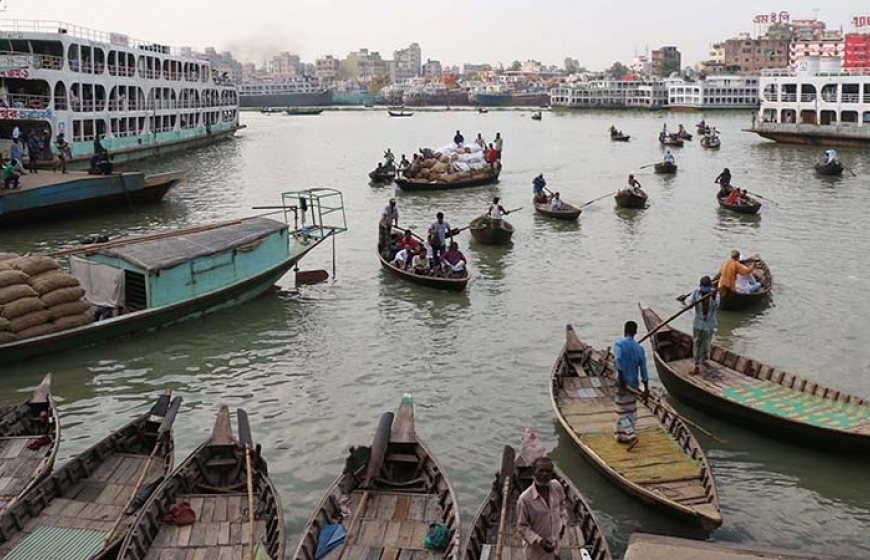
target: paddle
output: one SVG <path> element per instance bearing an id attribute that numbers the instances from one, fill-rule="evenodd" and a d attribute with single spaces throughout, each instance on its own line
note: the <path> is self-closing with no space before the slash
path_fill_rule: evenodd
<path id="1" fill-rule="evenodd" d="M 131 492 L 130 497 L 109 531 L 107 533 L 103 543 L 103 549 L 112 542 L 112 538 L 120 525 L 125 516 L 131 514 L 135 509 L 132 505 L 143 482 L 144 482 L 153 460 L 159 450 L 168 444 L 171 429 L 183 399 L 178 395 L 169 405 L 157 432 L 154 446 Z M 161 398 L 169 399 L 170 390 L 167 390 Z M 155 408 L 160 406 L 159 400 Z"/>
<path id="2" fill-rule="evenodd" d="M 606 194 L 591 200 L 581 205 L 580 208 L 582 208 L 602 199 L 613 195 L 617 193 L 619 191 L 613 191 Z"/>
<path id="3" fill-rule="evenodd" d="M 395 226 L 396 228 L 401 230 L 402 232 L 407 231 L 411 231 L 411 235 L 420 241 L 425 243 L 426 242 L 423 238 L 416 234 L 408 228 L 404 228 L 400 226 Z"/>
<path id="4" fill-rule="evenodd" d="M 514 209 L 508 210 L 505 211 L 505 215 L 516 212 L 523 209 L 523 207 L 519 207 Z"/>
<path id="5" fill-rule="evenodd" d="M 668 404 L 659 398 L 652 395 L 638 391 L 631 387 L 626 386 L 625 389 L 636 397 L 640 398 L 645 401 L 650 401 L 662 407 L 668 412 L 679 419 L 684 423 L 696 429 L 703 434 L 721 444 L 726 443 L 720 438 L 719 438 L 696 423 L 688 419 L 681 415 Z"/>
<path id="6" fill-rule="evenodd" d="M 857 177 L 857 176 L 850 168 L 846 166 L 841 163 L 841 167 L 849 172 L 853 177 Z"/>
<path id="7" fill-rule="evenodd" d="M 248 519 L 248 540 L 250 548 L 247 556 L 248 560 L 253 559 L 255 546 L 254 542 L 255 524 L 254 496 L 251 451 L 253 446 L 251 430 L 246 411 L 240 408 L 237 411 L 237 419 L 239 438 L 239 442 L 244 445 L 247 476 Z"/>
<path id="8" fill-rule="evenodd" d="M 758 255 L 754 255 L 754 256 L 741 260 L 741 262 L 758 262 L 762 260 Z M 686 298 L 690 296 L 692 292 L 687 293 L 677 297 L 676 300 L 682 303 Z M 718 279 L 718 274 L 714 277 L 714 281 Z"/>
<path id="9" fill-rule="evenodd" d="M 656 163 L 645 165 L 640 167 L 639 169 L 643 169 L 647 168 L 652 167 L 662 162 L 656 162 Z"/>
<path id="10" fill-rule="evenodd" d="M 779 203 L 769 198 L 763 196 L 757 193 L 744 189 L 747 193 L 756 197 L 760 199 L 765 200 L 776 205 L 780 204 Z"/>
<path id="11" fill-rule="evenodd" d="M 684 307 L 654 328 L 646 333 L 643 337 L 638 340 L 638 343 L 641 343 L 665 326 L 667 325 L 687 311 L 695 307 L 695 306 L 709 298 L 717 292 L 716 290 L 712 290 L 708 294 L 699 299 L 698 301 Z"/>
<path id="12" fill-rule="evenodd" d="M 510 446 L 505 445 L 503 453 L 500 474 L 502 485 L 501 500 L 502 498 L 496 546 L 495 560 L 501 560 L 506 533 L 507 517 L 509 508 L 511 492 L 511 483 L 515 460 L 515 450 Z"/>

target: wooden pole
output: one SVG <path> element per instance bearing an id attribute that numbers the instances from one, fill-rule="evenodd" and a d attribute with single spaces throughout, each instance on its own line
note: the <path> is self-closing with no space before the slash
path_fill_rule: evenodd
<path id="1" fill-rule="evenodd" d="M 619 191 L 613 191 L 596 198 L 589 201 L 585 203 L 580 206 L 581 208 L 591 204 L 597 201 L 615 194 Z"/>
<path id="2" fill-rule="evenodd" d="M 250 445 L 246 443 L 245 448 L 245 452 L 247 475 L 248 518 L 248 523 L 249 544 L 250 548 L 247 556 L 249 560 L 253 558 L 255 545 L 254 540 L 255 513 L 254 510 L 253 483 L 251 452 Z"/>
<path id="3" fill-rule="evenodd" d="M 505 446 L 502 459 L 502 464 L 500 474 L 502 478 L 502 499 L 496 545 L 495 560 L 501 560 L 506 533 L 507 517 L 510 508 L 511 486 L 511 480 L 513 472 L 515 460 L 515 452 L 513 448 L 509 446 Z"/>
<path id="4" fill-rule="evenodd" d="M 687 311 L 693 308 L 700 303 L 717 293 L 717 289 L 712 289 L 711 292 L 692 304 L 684 307 L 664 321 L 646 333 L 643 337 L 638 340 L 638 343 L 641 343 L 665 326 L 680 316 Z"/>

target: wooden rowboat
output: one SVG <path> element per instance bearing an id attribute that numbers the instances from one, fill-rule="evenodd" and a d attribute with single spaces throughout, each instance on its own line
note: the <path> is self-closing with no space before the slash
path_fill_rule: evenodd
<path id="1" fill-rule="evenodd" d="M 666 325 L 652 336 L 652 343 L 656 367 L 660 378 L 670 393 L 677 399 L 727 421 L 743 425 L 756 432 L 763 432 L 778 440 L 789 439 L 800 445 L 823 448 L 843 453 L 856 453 L 865 456 L 870 452 L 870 403 L 856 396 L 827 387 L 714 345 L 708 365 L 699 375 L 691 375 L 694 366 L 692 356 L 692 337 Z M 640 307 L 647 330 L 655 329 L 663 320 L 652 309 Z"/>
<path id="2" fill-rule="evenodd" d="M 423 179 L 411 179 L 404 177 L 397 177 L 394 182 L 401 190 L 408 191 L 425 191 L 448 190 L 481 186 L 491 184 L 498 182 L 501 166 L 499 163 L 495 170 L 471 178 L 457 180 L 452 182 L 434 181 Z"/>
<path id="3" fill-rule="evenodd" d="M 836 159 L 826 164 L 816 163 L 814 167 L 816 172 L 820 175 L 829 176 L 835 176 L 842 175 L 844 168 L 840 162 Z"/>
<path id="4" fill-rule="evenodd" d="M 41 383 L 28 400 L 16 406 L 0 407 L 0 482 L 0 512 L 11 506 L 34 486 L 51 473 L 57 454 L 60 442 L 60 423 L 51 392 L 51 374 L 47 374 Z M 31 445 L 36 446 L 37 440 L 45 444 L 30 450 Z"/>
<path id="5" fill-rule="evenodd" d="M 720 304 L 719 308 L 723 310 L 740 310 L 748 308 L 765 300 L 770 294 L 773 284 L 773 280 L 772 273 L 765 261 L 761 259 L 757 254 L 747 259 L 742 259 L 741 263 L 745 265 L 755 264 L 755 269 L 753 275 L 757 281 L 761 284 L 761 289 L 756 292 L 744 294 L 724 289 L 720 292 Z M 718 287 L 719 273 L 717 272 L 712 278 L 714 287 Z"/>
<path id="6" fill-rule="evenodd" d="M 669 162 L 659 162 L 654 165 L 654 170 L 656 174 L 676 174 L 678 167 L 676 164 Z"/>
<path id="7" fill-rule="evenodd" d="M 673 537 L 655 534 L 634 533 L 631 537 L 623 560 L 649 560 L 653 559 L 684 560 L 710 559 L 721 560 L 850 560 L 845 557 L 826 553 L 822 555 L 810 553 L 800 550 L 794 550 L 744 543 L 730 543 L 705 541 Z"/>
<path id="8" fill-rule="evenodd" d="M 570 324 L 566 329 L 566 342 L 554 366 L 550 390 L 551 403 L 560 422 L 586 459 L 616 486 L 641 501 L 710 530 L 722 523 L 715 480 L 703 449 L 678 415 L 656 398 L 638 399 L 637 427 L 638 443 L 630 452 L 614 438 L 614 427 L 617 416 L 613 402 L 616 390 L 614 361 L 611 353 L 596 350 L 579 340 Z"/>
<path id="9" fill-rule="evenodd" d="M 674 134 L 668 135 L 661 134 L 659 137 L 659 141 L 661 145 L 667 146 L 682 147 L 684 146 L 684 140 L 678 137 Z"/>
<path id="10" fill-rule="evenodd" d="M 581 208 L 565 203 L 563 207 L 559 209 L 553 209 L 550 203 L 539 203 L 532 201 L 536 212 L 544 216 L 567 221 L 576 221 L 582 212 Z"/>
<path id="11" fill-rule="evenodd" d="M 717 149 L 721 147 L 721 141 L 718 136 L 705 135 L 701 138 L 700 143 L 703 148 L 712 149 Z"/>
<path id="12" fill-rule="evenodd" d="M 677 132 L 675 136 L 680 139 L 688 141 L 692 140 L 693 136 L 692 134 L 687 132 L 688 131 L 679 131 L 681 132 Z"/>
<path id="13" fill-rule="evenodd" d="M 611 134 L 611 139 L 612 141 L 621 142 L 629 142 L 630 140 L 630 135 L 618 134 L 617 135 Z"/>
<path id="14" fill-rule="evenodd" d="M 568 516 L 567 529 L 558 549 L 559 557 L 563 559 L 581 558 L 581 550 L 585 550 L 591 560 L 611 560 L 611 556 L 603 530 L 594 514 L 580 492 L 562 471 L 554 464 L 554 477 L 561 485 L 565 493 Z M 502 506 L 502 490 L 504 483 L 501 473 L 497 473 L 491 490 L 474 517 L 462 554 L 463 560 L 483 560 L 498 558 L 496 553 Z M 511 475 L 510 500 L 508 507 L 504 548 L 502 558 L 523 558 L 523 541 L 514 529 L 517 523 L 517 502 L 521 494 L 533 483 L 531 462 L 517 455 Z"/>
<path id="15" fill-rule="evenodd" d="M 750 204 L 741 204 L 731 205 L 725 202 L 725 197 L 719 197 L 717 193 L 717 200 L 721 208 L 730 211 L 741 214 L 752 215 L 756 214 L 760 211 L 762 204 L 753 198 L 749 197 Z"/>
<path id="16" fill-rule="evenodd" d="M 409 117 L 413 116 L 414 112 L 396 111 L 388 110 L 388 113 L 390 117 Z"/>
<path id="17" fill-rule="evenodd" d="M 371 180 L 377 182 L 388 182 L 392 181 L 395 177 L 395 169 L 391 168 L 380 171 L 376 170 L 371 171 L 368 175 Z"/>
<path id="18" fill-rule="evenodd" d="M 509 244 L 515 228 L 503 218 L 496 227 L 487 216 L 480 216 L 471 222 L 469 226 L 469 230 L 473 238 L 478 242 L 489 245 L 502 245 Z"/>
<path id="19" fill-rule="evenodd" d="M 171 426 L 181 402 L 180 396 L 170 402 L 169 392 L 162 395 L 151 410 L 125 425 L 75 457 L 31 489 L 28 493 L 0 515 L 0 559 L 11 555 L 18 558 L 68 558 L 102 560 L 115 559 L 120 545 L 133 523 L 136 511 L 172 468 L 174 447 Z M 74 550 L 75 556 L 64 556 Z"/>
<path id="20" fill-rule="evenodd" d="M 379 250 L 378 257 L 383 268 L 396 276 L 413 283 L 435 289 L 459 292 L 465 290 L 469 280 L 469 276 L 466 269 L 464 277 L 458 278 L 438 276 L 430 276 L 420 274 L 394 266 L 392 262 L 386 260 Z"/>
<path id="21" fill-rule="evenodd" d="M 622 189 L 614 196 L 617 206 L 624 208 L 631 208 L 636 209 L 645 208 L 648 200 L 648 195 L 645 193 L 637 194 L 630 189 Z"/>
<path id="22" fill-rule="evenodd" d="M 410 396 L 406 394 L 395 414 L 386 412 L 381 418 L 371 447 L 353 447 L 347 459 L 344 471 L 333 483 L 317 506 L 305 527 L 292 560 L 333 560 L 359 558 L 440 558 L 447 560 L 459 560 L 460 520 L 456 495 L 443 470 L 429 450 L 416 434 L 413 403 Z M 437 553 L 425 550 L 424 539 L 431 523 L 442 523 L 447 529 L 447 547 Z"/>
<path id="23" fill-rule="evenodd" d="M 238 439 L 233 436 L 230 415 L 227 406 L 221 406 L 210 438 L 199 446 L 156 490 L 140 511 L 117 556 L 118 560 L 139 560 L 165 558 L 241 559 L 266 557 L 273 559 L 284 559 L 285 543 L 285 525 L 280 497 L 268 475 L 267 464 L 259 445 L 254 448 L 245 410 L 237 411 Z M 180 526 L 162 521 L 173 505 L 186 501 L 197 516 L 192 525 Z M 251 509 L 253 503 L 253 529 L 248 515 Z M 256 556 L 257 548 L 268 556 Z"/>

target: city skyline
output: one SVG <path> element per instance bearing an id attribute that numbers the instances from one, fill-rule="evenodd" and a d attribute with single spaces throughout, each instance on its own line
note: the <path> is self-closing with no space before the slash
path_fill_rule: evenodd
<path id="1" fill-rule="evenodd" d="M 684 67 L 705 59 L 711 44 L 742 32 L 756 32 L 758 27 L 752 21 L 754 15 L 788 10 L 793 20 L 817 17 L 832 27 L 851 31 L 851 17 L 863 15 L 859 2 L 851 0 L 820 10 L 817 3 L 801 1 L 761 10 L 747 0 L 715 1 L 706 4 L 682 2 L 679 8 L 665 11 L 654 5 L 632 0 L 621 5 L 633 16 L 631 20 L 620 19 L 606 6 L 580 6 L 558 0 L 539 5 L 514 0 L 498 3 L 486 0 L 470 5 L 450 0 L 441 1 L 438 12 L 421 9 L 407 11 L 407 4 L 388 0 L 373 7 L 343 0 L 298 0 L 292 4 L 267 0 L 249 2 L 245 8 L 245 25 L 205 0 L 182 0 L 185 10 L 178 10 L 179 1 L 155 0 L 132 19 L 129 12 L 118 12 L 116 3 L 105 0 L 95 0 L 84 5 L 53 0 L 27 5 L 11 0 L 2 18 L 60 20 L 84 27 L 123 33 L 140 39 L 168 44 L 174 47 L 190 46 L 197 50 L 211 45 L 219 51 L 230 50 L 238 60 L 259 64 L 280 51 L 291 51 L 308 63 L 327 54 L 342 56 L 361 47 L 380 52 L 384 58 L 391 58 L 394 51 L 415 42 L 421 45 L 424 59 L 436 59 L 447 65 L 460 65 L 465 62 L 509 63 L 531 59 L 561 66 L 566 57 L 576 58 L 582 66 L 599 70 L 617 61 L 628 62 L 635 54 L 664 45 L 676 45 L 682 53 Z M 686 22 L 701 21 L 717 13 L 713 26 Z"/>

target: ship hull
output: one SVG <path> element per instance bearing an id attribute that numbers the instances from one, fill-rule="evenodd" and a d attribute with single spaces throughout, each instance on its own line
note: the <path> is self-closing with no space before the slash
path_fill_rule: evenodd
<path id="1" fill-rule="evenodd" d="M 515 106 L 524 107 L 533 107 L 548 106 L 550 98 L 549 93 L 543 92 L 535 94 L 491 94 L 483 93 L 469 94 L 469 99 L 473 105 L 499 107 Z"/>
<path id="2" fill-rule="evenodd" d="M 332 104 L 332 94 L 329 90 L 320 92 L 310 93 L 270 94 L 253 94 L 239 95 L 239 106 L 245 108 L 276 107 L 307 106 L 326 106 Z"/>
<path id="3" fill-rule="evenodd" d="M 816 125 L 800 125 L 796 127 L 792 129 L 757 127 L 744 130 L 755 133 L 762 137 L 780 143 L 796 144 L 831 147 L 844 147 L 867 148 L 870 144 L 870 134 L 863 135 L 853 130 L 847 132 Z"/>

